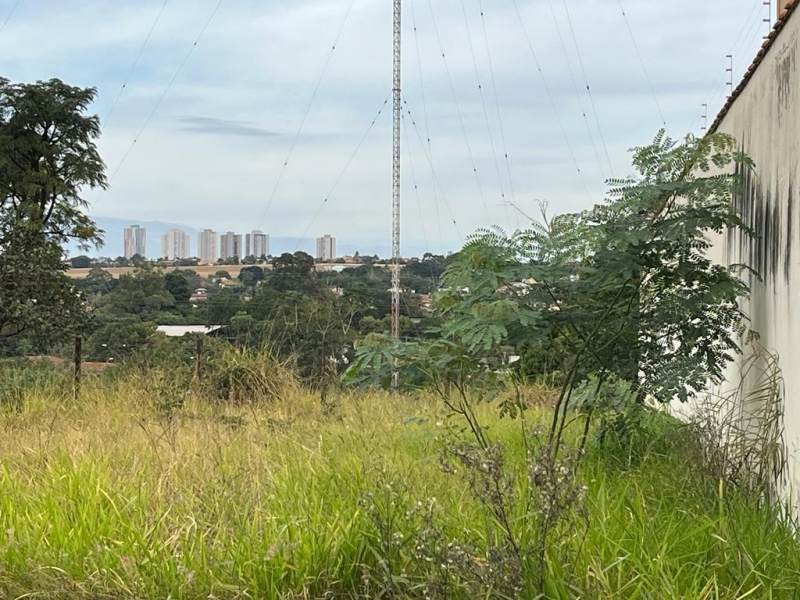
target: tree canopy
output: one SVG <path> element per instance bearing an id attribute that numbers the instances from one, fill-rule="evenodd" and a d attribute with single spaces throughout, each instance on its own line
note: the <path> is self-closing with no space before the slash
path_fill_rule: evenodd
<path id="1" fill-rule="evenodd" d="M 100 133 L 99 118 L 86 113 L 96 94 L 96 89 L 72 87 L 56 79 L 32 84 L 14 84 L 0 78 L 0 338 L 27 334 L 52 342 L 72 334 L 83 320 L 82 302 L 65 273 L 61 244 L 74 239 L 84 246 L 102 243 L 102 233 L 85 212 L 87 204 L 81 194 L 87 188 L 106 187 L 105 167 L 94 142 Z"/>

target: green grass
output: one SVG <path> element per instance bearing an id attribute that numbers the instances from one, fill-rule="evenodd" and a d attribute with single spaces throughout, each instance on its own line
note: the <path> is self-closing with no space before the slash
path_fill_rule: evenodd
<path id="1" fill-rule="evenodd" d="M 374 505 L 395 518 L 393 526 L 404 540 L 414 524 L 406 509 L 436 497 L 438 526 L 455 540 L 467 528 L 476 539 L 493 529 L 485 508 L 473 498 L 464 479 L 441 472 L 439 454 L 456 423 L 432 397 L 395 398 L 380 394 L 340 396 L 336 408 L 323 410 L 315 397 L 296 391 L 270 405 L 235 407 L 189 399 L 182 408 L 166 410 L 143 380 L 123 379 L 108 384 L 86 382 L 82 401 L 74 406 L 57 385 L 42 387 L 0 413 L 0 598 L 268 598 L 379 597 L 392 587 L 396 597 L 421 597 L 424 566 L 403 543 L 391 553 L 393 580 L 388 581 Z M 548 549 L 546 588 L 553 598 L 688 599 L 800 598 L 800 546 L 777 512 L 755 506 L 751 500 L 694 469 L 694 445 L 687 432 L 665 422 L 659 431 L 664 435 L 633 455 L 591 445 L 579 476 L 587 484 L 588 525 Z M 520 487 L 526 482 L 519 422 L 498 419 L 492 406 L 480 409 L 491 436 L 508 447 L 508 465 Z M 548 412 L 531 410 L 528 419 L 545 421 Z"/>

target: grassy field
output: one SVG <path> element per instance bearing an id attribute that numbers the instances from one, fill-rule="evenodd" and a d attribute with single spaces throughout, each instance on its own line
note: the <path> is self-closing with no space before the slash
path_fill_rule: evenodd
<path id="1" fill-rule="evenodd" d="M 447 444 L 461 437 L 460 426 L 432 396 L 394 398 L 381 393 L 339 396 L 333 406 L 321 407 L 317 397 L 296 390 L 267 406 L 222 406 L 190 398 L 182 404 L 158 394 L 151 378 L 144 376 L 102 383 L 87 381 L 81 403 L 72 405 L 58 385 L 41 387 L 0 412 L 0 598 L 442 598 L 503 597 L 490 589 L 493 563 L 503 568 L 502 558 L 489 553 L 498 531 L 492 513 L 476 497 L 468 472 L 446 473 L 439 458 Z M 584 501 L 575 505 L 577 526 L 554 537 L 547 550 L 544 588 L 550 598 L 701 599 L 800 598 L 800 546 L 776 514 L 694 469 L 695 446 L 688 432 L 664 420 L 652 442 L 626 451 L 591 444 L 577 476 L 588 488 Z M 508 474 L 508 495 L 522 497 L 529 476 L 519 420 L 500 419 L 491 405 L 479 409 L 489 436 L 507 449 L 502 465 Z M 545 409 L 530 408 L 526 417 L 531 427 L 547 416 Z M 515 597 L 536 598 L 536 582 L 528 581 Z M 515 527 L 527 519 L 524 509 L 510 516 Z M 465 549 L 459 565 L 452 548 Z"/>

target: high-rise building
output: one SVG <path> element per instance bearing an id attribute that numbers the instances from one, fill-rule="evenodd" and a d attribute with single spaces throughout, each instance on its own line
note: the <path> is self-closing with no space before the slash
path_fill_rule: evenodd
<path id="1" fill-rule="evenodd" d="M 137 225 L 133 225 L 124 229 L 124 243 L 123 254 L 125 258 L 131 258 L 136 255 L 146 258 L 146 229 L 142 228 Z"/>
<path id="2" fill-rule="evenodd" d="M 161 257 L 171 260 L 182 259 L 191 257 L 191 244 L 190 237 L 187 233 L 180 229 L 171 229 L 161 236 Z"/>
<path id="3" fill-rule="evenodd" d="M 219 257 L 218 233 L 210 229 L 206 229 L 198 234 L 198 257 L 201 263 L 210 264 L 216 263 Z"/>
<path id="4" fill-rule="evenodd" d="M 317 238 L 316 245 L 316 258 L 322 260 L 332 260 L 336 258 L 336 238 L 326 233 L 323 237 Z"/>
<path id="5" fill-rule="evenodd" d="M 270 236 L 259 230 L 254 230 L 253 232 L 246 235 L 245 238 L 245 256 L 253 256 L 257 258 L 270 255 Z"/>
<path id="6" fill-rule="evenodd" d="M 220 259 L 229 260 L 236 258 L 240 259 L 244 258 L 242 243 L 242 235 L 238 235 L 232 232 L 228 232 L 225 234 L 220 236 Z"/>

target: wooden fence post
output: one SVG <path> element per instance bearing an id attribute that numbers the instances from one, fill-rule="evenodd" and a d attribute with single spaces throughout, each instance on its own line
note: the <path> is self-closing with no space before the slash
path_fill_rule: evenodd
<path id="1" fill-rule="evenodd" d="M 195 379 L 199 382 L 202 378 L 203 354 L 203 337 L 197 337 L 196 342 L 195 369 Z"/>
<path id="2" fill-rule="evenodd" d="M 74 400 L 77 401 L 80 395 L 82 363 L 82 336 L 75 336 L 74 355 L 74 373 L 73 390 Z"/>

